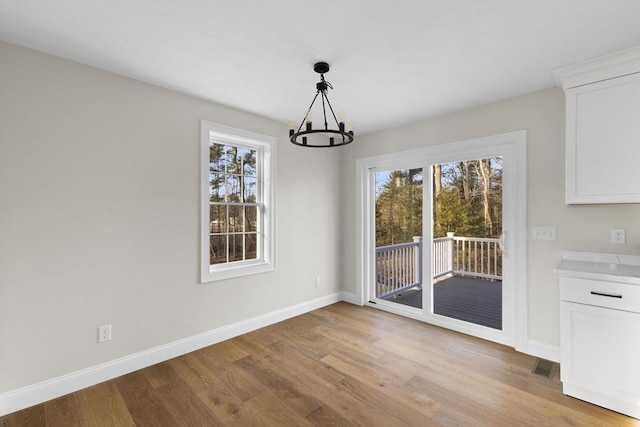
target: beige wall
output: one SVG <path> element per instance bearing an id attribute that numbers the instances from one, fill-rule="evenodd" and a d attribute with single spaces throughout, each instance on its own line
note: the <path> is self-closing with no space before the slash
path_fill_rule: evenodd
<path id="1" fill-rule="evenodd" d="M 342 242 L 344 262 L 341 275 L 346 291 L 355 293 L 356 216 L 355 209 L 355 159 L 381 154 L 520 130 L 527 130 L 527 209 L 528 237 L 533 226 L 557 226 L 557 241 L 528 240 L 527 248 L 529 329 L 529 339 L 554 347 L 559 344 L 559 313 L 558 280 L 552 270 L 561 258 L 561 251 L 568 250 L 640 254 L 640 205 L 567 206 L 564 202 L 564 98 L 562 90 L 552 88 L 480 107 L 360 137 L 346 149 L 342 160 L 343 182 L 349 183 L 343 188 L 342 200 L 344 224 Z M 615 245 L 610 243 L 610 228 L 626 228 L 627 245 Z M 388 100 L 388 106 L 401 101 Z"/>
<path id="2" fill-rule="evenodd" d="M 335 168 L 335 153 L 329 150 L 305 150 L 289 144 L 286 125 L 13 45 L 1 43 L 0 58 L 0 393 L 49 379 L 279 309 L 338 292 L 339 250 L 339 213 L 335 193 L 340 188 L 337 173 L 327 173 Z M 200 119 L 212 121 L 277 137 L 277 271 L 218 283 L 199 284 Z M 97 326 L 113 325 L 113 341 L 97 345 Z M 314 287 L 315 276 L 321 276 L 321 287 Z"/>
<path id="3" fill-rule="evenodd" d="M 287 143 L 286 125 L 13 45 L 1 43 L 0 54 L 0 393 L 53 378 L 338 291 L 355 292 L 355 160 L 362 157 L 523 129 L 528 131 L 528 230 L 533 226 L 557 226 L 559 239 L 554 242 L 528 241 L 530 338 L 553 346 L 558 344 L 558 310 L 557 277 L 551 272 L 563 249 L 640 254 L 640 206 L 565 206 L 563 200 L 564 97 L 559 89 L 551 89 L 379 133 L 361 136 L 351 145 L 333 150 L 304 150 Z M 201 119 L 277 136 L 277 271 L 218 283 L 199 284 L 199 132 Z M 627 228 L 627 245 L 610 245 L 609 228 Z M 113 341 L 97 345 L 96 327 L 113 324 Z M 321 288 L 314 287 L 314 277 L 321 277 Z"/>

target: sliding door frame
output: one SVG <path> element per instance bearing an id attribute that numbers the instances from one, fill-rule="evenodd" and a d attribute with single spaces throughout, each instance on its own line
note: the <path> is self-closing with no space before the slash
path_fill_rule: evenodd
<path id="1" fill-rule="evenodd" d="M 356 216 L 357 301 L 362 305 L 370 305 L 370 283 L 375 277 L 375 201 L 373 176 L 376 170 L 390 170 L 396 167 L 404 167 L 408 164 L 423 168 L 423 202 L 428 202 L 427 209 L 423 209 L 423 239 L 425 246 L 423 253 L 423 292 L 431 292 L 431 249 L 426 247 L 432 238 L 431 219 L 431 165 L 447 162 L 451 159 L 470 159 L 500 155 L 505 157 L 503 176 L 505 184 L 503 198 L 512 197 L 514 202 L 502 228 L 507 232 L 505 249 L 514 267 L 509 279 L 514 285 L 506 292 L 512 292 L 508 297 L 512 303 L 507 311 L 503 310 L 503 330 L 499 333 L 481 328 L 467 327 L 461 322 L 451 322 L 430 312 L 431 303 L 430 296 L 423 298 L 423 310 L 408 310 L 397 304 L 375 304 L 377 308 L 396 313 L 401 315 L 514 347 L 518 350 L 525 351 L 527 343 L 528 326 L 526 254 L 526 130 L 425 147 L 417 149 L 364 158 L 356 160 Z"/>

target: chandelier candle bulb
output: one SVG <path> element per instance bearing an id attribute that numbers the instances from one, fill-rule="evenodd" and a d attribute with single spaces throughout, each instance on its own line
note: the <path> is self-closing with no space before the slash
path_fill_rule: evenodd
<path id="1" fill-rule="evenodd" d="M 349 132 L 353 132 L 355 125 L 354 121 L 353 120 L 349 120 L 348 123 L 348 130 Z"/>
<path id="2" fill-rule="evenodd" d="M 338 112 L 338 121 L 342 123 L 344 123 L 346 118 L 346 114 L 345 111 L 342 110 Z"/>
<path id="3" fill-rule="evenodd" d="M 313 115 L 311 111 L 310 110 L 306 112 L 305 117 L 306 130 L 309 131 L 312 129 L 312 117 Z"/>

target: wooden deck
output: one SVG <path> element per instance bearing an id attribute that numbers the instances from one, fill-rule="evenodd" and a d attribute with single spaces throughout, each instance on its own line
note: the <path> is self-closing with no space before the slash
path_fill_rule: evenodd
<path id="1" fill-rule="evenodd" d="M 456 276 L 436 283 L 434 287 L 434 313 L 456 319 L 496 329 L 502 330 L 502 281 L 493 281 Z M 422 290 L 411 289 L 395 297 L 386 298 L 396 303 L 418 308 L 422 308 Z"/>

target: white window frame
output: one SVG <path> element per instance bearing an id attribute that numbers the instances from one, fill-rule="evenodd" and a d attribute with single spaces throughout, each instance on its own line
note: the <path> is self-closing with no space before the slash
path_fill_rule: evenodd
<path id="1" fill-rule="evenodd" d="M 275 271 L 275 153 L 277 139 L 274 137 L 202 120 L 201 127 L 201 282 L 205 283 L 272 271 Z M 210 265 L 210 227 L 209 163 L 210 149 L 209 144 L 212 139 L 217 143 L 225 143 L 257 151 L 256 167 L 257 173 L 258 229 L 257 247 L 258 251 L 257 259 L 232 262 Z"/>

